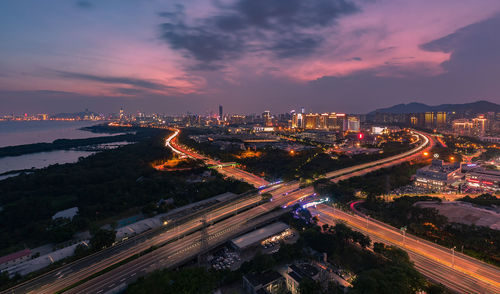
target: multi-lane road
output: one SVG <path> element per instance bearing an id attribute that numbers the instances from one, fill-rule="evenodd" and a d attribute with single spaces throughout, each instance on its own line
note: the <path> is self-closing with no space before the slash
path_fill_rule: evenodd
<path id="1" fill-rule="evenodd" d="M 168 147 L 175 153 L 182 156 L 186 156 L 195 159 L 204 160 L 207 164 L 216 166 L 221 165 L 218 171 L 225 176 L 230 177 L 249 183 L 255 187 L 259 187 L 264 186 L 269 184 L 269 182 L 260 177 L 242 170 L 235 167 L 222 167 L 221 162 L 212 159 L 204 156 L 192 151 L 185 147 L 181 145 L 177 142 L 180 131 L 179 129 L 171 129 L 174 133 L 166 139 L 166 147 Z"/>
<path id="2" fill-rule="evenodd" d="M 368 235 L 374 241 L 397 246 L 405 250 L 409 255 L 418 270 L 427 277 L 443 284 L 450 289 L 460 293 L 500 293 L 500 270 L 493 266 L 425 240 L 409 234 L 404 233 L 399 229 L 390 226 L 381 222 L 360 214 L 350 214 L 326 205 L 317 205 L 319 206 L 309 208 L 312 214 L 318 216 L 320 222 L 333 225 L 340 220 L 345 222 L 348 225 Z"/>
<path id="3" fill-rule="evenodd" d="M 82 284 L 67 291 L 82 291 L 88 293 L 104 293 L 121 287 L 153 269 L 175 265 L 187 260 L 198 253 L 202 245 L 200 241 L 201 218 L 195 218 L 145 240 L 141 240 L 123 250 L 99 260 L 87 266 L 68 266 L 35 279 L 9 290 L 5 293 L 53 293 L 64 289 L 109 267 L 154 245 L 161 247 Z M 236 215 L 230 216 L 242 209 L 255 204 L 258 198 L 250 198 L 240 204 L 231 204 L 215 209 L 203 217 L 205 223 L 212 224 L 206 229 L 208 236 L 208 242 L 203 246 L 213 246 L 228 239 L 273 216 L 270 212 L 277 207 L 289 205 L 313 193 L 313 187 L 300 188 L 299 182 L 291 182 L 280 186 L 271 192 L 273 196 L 272 201 L 255 207 Z M 433 143 L 429 136 L 418 132 L 419 140 L 417 147 L 405 153 L 372 162 L 335 171 L 327 174 L 327 178 L 342 179 L 360 175 L 387 166 L 410 160 L 419 155 L 422 150 L 432 147 Z M 167 139 L 166 146 L 172 148 L 175 153 L 205 160 L 210 164 L 219 164 L 218 162 L 205 158 L 176 144 L 176 139 L 179 131 L 174 129 L 174 134 Z M 263 183 L 255 176 L 235 168 L 226 169 L 232 176 L 246 180 L 257 186 Z M 279 210 L 271 213 L 283 213 Z"/>
<path id="4" fill-rule="evenodd" d="M 126 264 L 121 266 L 87 282 L 67 291 L 67 293 L 105 293 L 114 289 L 120 289 L 134 280 L 138 277 L 157 269 L 172 267 L 177 265 L 196 256 L 202 248 L 202 234 L 199 230 L 183 237 L 176 241 L 159 248 Z M 206 237 L 207 241 L 206 245 L 208 249 L 223 243 L 229 239 L 249 230 L 286 212 L 286 210 L 273 211 L 277 206 L 281 206 L 293 199 L 297 200 L 305 196 L 304 191 L 299 190 L 285 196 L 281 195 L 288 190 L 287 187 L 281 187 L 272 192 L 276 197 L 273 200 L 240 213 L 207 227 Z M 174 230 L 165 234 L 171 234 L 170 238 L 174 238 L 180 234 Z M 184 228 L 183 231 L 186 232 L 188 228 Z M 42 293 L 51 293 L 49 292 L 39 292 Z"/>

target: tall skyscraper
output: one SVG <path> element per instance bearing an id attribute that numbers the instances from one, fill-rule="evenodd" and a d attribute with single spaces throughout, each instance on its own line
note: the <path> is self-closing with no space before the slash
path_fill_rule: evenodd
<path id="1" fill-rule="evenodd" d="M 434 117 L 434 113 L 432 112 L 426 112 L 425 115 L 425 127 L 430 128 L 434 127 L 435 123 Z"/>
<path id="2" fill-rule="evenodd" d="M 221 105 L 219 105 L 219 120 L 222 121 L 223 119 L 223 106 Z"/>
<path id="3" fill-rule="evenodd" d="M 442 127 L 446 126 L 446 112 L 437 112 L 436 117 L 436 126 L 438 127 Z"/>
<path id="4" fill-rule="evenodd" d="M 360 121 L 358 117 L 348 117 L 348 130 L 351 131 L 356 132 L 360 131 Z"/>

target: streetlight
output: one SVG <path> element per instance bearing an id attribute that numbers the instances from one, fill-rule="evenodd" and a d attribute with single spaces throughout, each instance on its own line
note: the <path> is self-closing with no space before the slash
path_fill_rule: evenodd
<path id="1" fill-rule="evenodd" d="M 455 250 L 456 246 L 455 246 L 451 248 L 452 254 L 452 268 L 454 267 L 455 257 L 454 259 L 455 254 Z"/>
<path id="2" fill-rule="evenodd" d="M 404 247 L 405 243 L 405 235 L 407 228 L 405 225 L 403 228 L 402 226 L 400 230 L 402 231 L 403 236 L 403 240 L 402 242 Z"/>

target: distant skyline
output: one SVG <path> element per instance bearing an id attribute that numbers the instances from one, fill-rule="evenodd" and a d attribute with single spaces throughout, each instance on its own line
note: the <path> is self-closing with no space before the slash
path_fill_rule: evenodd
<path id="1" fill-rule="evenodd" d="M 500 0 L 431 0 L 411 1 L 389 0 L 251 0 L 183 1 L 81 0 L 21 1 L 7 0 L 0 2 L 0 114 L 77 112 L 86 109 L 103 113 L 117 112 L 123 106 L 128 112 L 195 113 L 218 112 L 218 105 L 224 105 L 224 113 L 259 113 L 267 109 L 276 114 L 303 107 L 312 112 L 330 111 L 361 113 L 402 103 L 418 102 L 433 105 L 448 103 L 462 103 L 485 100 L 500 104 Z"/>

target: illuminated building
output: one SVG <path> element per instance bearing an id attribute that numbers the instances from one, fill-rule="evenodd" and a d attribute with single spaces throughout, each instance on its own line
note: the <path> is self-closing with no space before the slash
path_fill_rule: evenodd
<path id="1" fill-rule="evenodd" d="M 480 188 L 491 191 L 500 191 L 500 171 L 490 170 L 485 169 L 481 167 L 470 170 L 472 171 L 467 172 L 466 177 L 466 181 L 467 185 L 471 187 Z"/>
<path id="2" fill-rule="evenodd" d="M 454 134 L 459 135 L 466 136 L 470 136 L 472 132 L 473 127 L 473 123 L 471 122 L 467 119 L 458 119 L 453 121 L 452 125 L 453 131 Z"/>
<path id="3" fill-rule="evenodd" d="M 304 127 L 307 129 L 317 129 L 319 125 L 319 114 L 307 114 L 305 115 L 304 116 Z"/>
<path id="4" fill-rule="evenodd" d="M 347 129 L 348 131 L 359 132 L 360 130 L 360 122 L 359 118 L 355 117 L 348 117 L 347 124 Z"/>
<path id="5" fill-rule="evenodd" d="M 432 128 L 434 125 L 434 113 L 432 112 L 426 112 L 425 115 L 425 127 L 430 128 Z"/>
<path id="6" fill-rule="evenodd" d="M 328 113 L 324 113 L 319 116 L 319 123 L 318 127 L 321 129 L 328 129 L 328 119 L 329 115 Z"/>
<path id="7" fill-rule="evenodd" d="M 418 124 L 418 118 L 416 116 L 412 116 L 410 119 L 410 125 L 413 126 L 417 126 Z"/>
<path id="8" fill-rule="evenodd" d="M 292 116 L 292 123 L 291 127 L 294 128 L 303 128 L 303 115 L 300 113 L 294 113 Z"/>
<path id="9" fill-rule="evenodd" d="M 229 118 L 229 122 L 232 124 L 241 124 L 245 123 L 246 119 L 246 116 L 242 115 L 233 115 Z"/>
<path id="10" fill-rule="evenodd" d="M 347 130 L 347 118 L 345 114 L 335 113 L 325 113 L 321 114 L 313 113 L 305 114 L 292 112 L 291 117 L 291 127 L 294 128 L 317 129 L 326 130 L 331 130 L 342 131 Z M 359 119 L 356 118 L 358 122 L 359 125 Z"/>
<path id="11" fill-rule="evenodd" d="M 272 118 L 271 114 L 269 110 L 266 110 L 262 115 L 264 121 L 264 125 L 268 127 L 273 126 Z"/>
<path id="12" fill-rule="evenodd" d="M 418 187 L 422 187 L 428 189 L 432 191 L 440 191 L 445 189 L 447 185 L 451 184 L 453 180 L 453 176 L 460 171 L 460 164 L 456 163 L 443 165 L 443 161 L 438 159 L 433 159 L 431 165 L 418 169 L 416 175 L 414 185 Z"/>
<path id="13" fill-rule="evenodd" d="M 436 126 L 438 127 L 442 127 L 446 126 L 446 112 L 437 112 L 436 117 Z"/>
<path id="14" fill-rule="evenodd" d="M 122 120 L 124 116 L 124 112 L 122 107 L 119 112 L 119 119 Z"/>
<path id="15" fill-rule="evenodd" d="M 480 115 L 476 118 L 472 119 L 473 127 L 474 129 L 473 134 L 476 136 L 484 136 L 486 130 L 487 124 L 487 119 L 483 116 L 485 115 Z"/>
<path id="16" fill-rule="evenodd" d="M 222 122 L 223 118 L 223 106 L 221 105 L 219 105 L 219 120 L 221 120 Z"/>
<path id="17" fill-rule="evenodd" d="M 458 135 L 469 136 L 475 136 L 480 137 L 484 136 L 487 128 L 487 119 L 482 115 L 481 115 L 471 120 L 465 119 L 458 119 L 453 121 L 452 125 L 454 134 Z"/>

